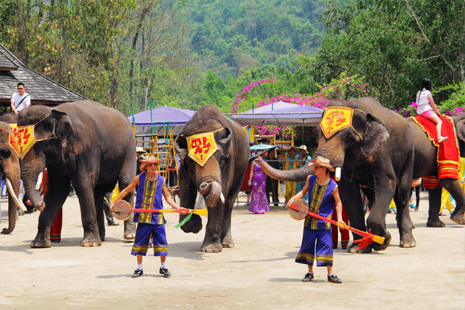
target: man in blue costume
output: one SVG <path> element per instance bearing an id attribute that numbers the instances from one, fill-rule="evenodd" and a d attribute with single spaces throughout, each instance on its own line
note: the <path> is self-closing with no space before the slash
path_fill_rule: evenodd
<path id="1" fill-rule="evenodd" d="M 309 176 L 303 189 L 291 198 L 287 206 L 291 205 L 296 199 L 301 199 L 309 192 L 308 199 L 309 211 L 331 219 L 334 207 L 335 208 L 339 222 L 343 223 L 342 218 L 342 206 L 336 182 L 330 178 L 329 171 L 334 172 L 334 168 L 330 163 L 329 159 L 317 156 L 316 160 L 310 161 L 308 165 L 314 166 L 314 175 Z M 330 224 L 322 220 L 307 215 L 304 224 L 304 231 L 301 247 L 295 261 L 304 264 L 308 264 L 308 272 L 302 280 L 304 282 L 308 282 L 314 279 L 313 268 L 313 263 L 316 257 L 317 266 L 327 266 L 328 275 L 327 278 L 329 282 L 338 283 L 343 283 L 333 272 L 333 255 L 332 238 Z"/>
<path id="2" fill-rule="evenodd" d="M 158 174 L 158 165 L 162 162 L 153 156 L 148 156 L 142 163 L 140 168 L 142 173 L 135 177 L 129 186 L 122 190 L 119 195 L 115 198 L 114 203 L 122 199 L 137 186 L 136 204 L 135 209 L 163 209 L 162 195 L 168 204 L 175 209 L 183 209 L 176 204 L 171 197 L 166 186 L 165 179 Z M 168 245 L 166 240 L 165 223 L 162 213 L 140 212 L 134 213 L 134 222 L 138 223 L 134 244 L 132 248 L 131 254 L 137 256 L 138 268 L 134 271 L 133 278 L 139 277 L 143 275 L 142 262 L 143 256 L 146 256 L 149 245 L 150 236 L 152 235 L 153 241 L 154 256 L 160 256 L 161 264 L 159 273 L 168 278 L 171 274 L 166 267 L 165 263 L 168 250 Z"/>

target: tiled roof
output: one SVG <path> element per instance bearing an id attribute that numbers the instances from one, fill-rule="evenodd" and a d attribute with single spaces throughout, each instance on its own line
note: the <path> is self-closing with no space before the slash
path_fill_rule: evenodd
<path id="1" fill-rule="evenodd" d="M 0 43 L 0 105 L 5 106 L 9 106 L 11 97 L 17 90 L 17 83 L 22 82 L 26 88 L 26 93 L 30 95 L 31 99 L 31 104 L 57 105 L 66 102 L 71 102 L 86 99 L 84 96 L 72 91 L 37 72 L 27 67 L 7 49 Z"/>

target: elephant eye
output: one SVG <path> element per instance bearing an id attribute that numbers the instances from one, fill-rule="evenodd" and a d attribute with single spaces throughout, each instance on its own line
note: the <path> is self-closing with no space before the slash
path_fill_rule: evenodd
<path id="1" fill-rule="evenodd" d="M 348 144 L 353 142 L 354 140 L 353 136 L 350 134 L 346 134 L 348 135 L 344 136 L 344 138 L 343 138 L 345 143 Z"/>

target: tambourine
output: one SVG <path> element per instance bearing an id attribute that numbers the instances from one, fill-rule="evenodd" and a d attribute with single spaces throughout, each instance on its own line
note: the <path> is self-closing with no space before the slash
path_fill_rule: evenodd
<path id="1" fill-rule="evenodd" d="M 132 208 L 130 204 L 124 200 L 120 200 L 113 204 L 111 208 L 111 212 L 115 218 L 119 220 L 124 221 L 130 218 L 132 212 Z"/>
<path id="2" fill-rule="evenodd" d="M 297 207 L 298 207 L 298 209 L 294 208 L 288 208 L 289 213 L 291 217 L 295 220 L 300 220 L 298 221 L 305 219 L 309 212 L 308 205 L 303 199 L 293 200 L 293 205 Z"/>

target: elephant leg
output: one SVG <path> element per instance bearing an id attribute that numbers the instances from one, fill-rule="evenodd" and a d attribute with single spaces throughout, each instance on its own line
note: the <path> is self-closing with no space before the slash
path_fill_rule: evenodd
<path id="1" fill-rule="evenodd" d="M 103 201 L 105 193 L 105 191 L 104 190 L 100 188 L 96 188 L 94 192 L 94 202 L 96 210 L 98 227 L 100 239 L 103 241 L 101 242 L 105 241 L 105 219 L 103 209 Z"/>
<path id="2" fill-rule="evenodd" d="M 221 241 L 221 236 L 222 226 L 224 215 L 224 211 L 225 207 L 222 202 L 218 202 L 218 204 L 214 207 L 208 208 L 208 222 L 206 226 L 206 232 L 205 237 L 203 243 L 201 247 L 201 251 L 211 253 L 216 253 L 221 252 L 223 247 Z"/>
<path id="3" fill-rule="evenodd" d="M 231 232 L 231 219 L 234 202 L 235 199 L 233 199 L 229 198 L 226 202 L 225 210 L 224 215 L 223 222 L 221 230 L 221 239 L 223 248 L 234 248 L 234 243 Z"/>
<path id="4" fill-rule="evenodd" d="M 465 218 L 464 214 L 465 208 L 465 192 L 461 186 L 458 180 L 452 179 L 441 179 L 441 183 L 452 196 L 456 202 L 456 206 L 451 216 L 451 220 L 461 225 L 465 225 Z"/>
<path id="5" fill-rule="evenodd" d="M 397 186 L 394 197 L 394 201 L 396 205 L 397 211 L 396 217 L 398 229 L 399 229 L 400 240 L 399 247 L 410 248 L 416 246 L 416 242 L 413 236 L 412 229 L 416 228 L 415 227 L 411 219 L 410 214 L 409 202 L 411 195 L 412 172 L 413 164 L 413 156 L 411 156 L 408 161 L 406 161 L 403 169 L 400 174 L 400 179 Z"/>
<path id="6" fill-rule="evenodd" d="M 396 218 L 400 236 L 400 247 L 409 248 L 416 246 L 416 242 L 413 236 L 412 231 L 415 227 L 410 217 L 409 204 L 409 196 L 410 191 L 408 186 L 397 190 L 394 199 L 396 205 L 397 211 Z"/>
<path id="7" fill-rule="evenodd" d="M 353 227 L 362 231 L 366 231 L 365 218 L 365 214 L 363 208 L 363 204 L 360 192 L 360 189 L 358 184 L 354 182 L 350 182 L 345 180 L 343 177 L 340 182 L 340 193 L 341 199 L 345 206 L 349 220 L 349 224 Z M 352 243 L 348 250 L 351 253 L 371 253 L 372 249 L 371 245 L 367 246 L 364 250 L 358 250 L 358 246 L 356 243 Z M 353 232 L 353 240 L 361 239 L 362 236 Z"/>
<path id="8" fill-rule="evenodd" d="M 439 218 L 439 209 L 440 211 L 441 202 L 442 188 L 437 188 L 433 189 L 429 189 L 429 209 L 428 214 L 427 227 L 445 227 L 445 225 Z"/>
<path id="9" fill-rule="evenodd" d="M 395 177 L 390 178 L 387 176 L 378 176 L 375 181 L 374 198 L 371 202 L 371 210 L 367 219 L 367 226 L 368 230 L 371 230 L 371 233 L 385 238 L 385 242 L 381 245 L 377 243 L 372 243 L 373 249 L 377 251 L 384 250 L 389 246 L 391 239 L 391 234 L 386 229 L 385 219 L 390 202 L 395 193 Z"/>
<path id="10" fill-rule="evenodd" d="M 96 181 L 89 178 L 92 174 L 88 172 L 86 168 L 81 168 L 76 178 L 72 180 L 74 189 L 79 200 L 81 215 L 81 219 L 84 231 L 84 236 L 80 245 L 84 247 L 102 246 L 102 242 L 100 238 L 97 220 L 97 214 L 95 206 L 94 189 Z"/>
<path id="11" fill-rule="evenodd" d="M 245 172 L 245 168 L 244 171 L 238 179 L 236 183 L 232 189 L 231 189 L 227 195 L 225 203 L 225 209 L 222 227 L 221 236 L 222 244 L 224 248 L 234 248 L 234 241 L 232 237 L 231 228 L 231 223 L 232 213 L 235 201 L 239 192 Z"/>
<path id="12" fill-rule="evenodd" d="M 121 170 L 118 177 L 119 187 L 120 191 L 127 187 L 132 181 L 135 175 L 136 167 L 136 162 L 131 154 L 125 161 Z M 124 221 L 124 228 L 123 239 L 135 239 L 135 231 L 136 229 L 135 224 L 133 221 L 133 214 L 131 214 L 130 218 Z M 134 207 L 134 191 L 132 191 L 123 199 L 130 204 L 133 209 Z"/>
<path id="13" fill-rule="evenodd" d="M 69 191 L 71 186 L 69 178 L 61 176 L 53 169 L 49 169 L 48 188 L 44 201 L 46 206 L 39 216 L 39 222 L 37 235 L 30 245 L 33 248 L 44 248 L 51 247 L 50 232 L 51 227 L 57 215 L 61 209 L 68 196 Z"/>

